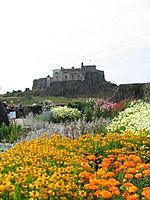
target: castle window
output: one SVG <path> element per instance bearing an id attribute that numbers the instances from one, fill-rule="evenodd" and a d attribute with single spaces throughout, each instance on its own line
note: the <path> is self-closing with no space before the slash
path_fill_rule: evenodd
<path id="1" fill-rule="evenodd" d="M 78 78 L 80 78 L 80 75 L 78 75 Z"/>
<path id="2" fill-rule="evenodd" d="M 67 79 L 67 75 L 65 75 L 65 79 Z"/>
<path id="3" fill-rule="evenodd" d="M 71 78 L 74 79 L 74 75 L 71 75 Z"/>

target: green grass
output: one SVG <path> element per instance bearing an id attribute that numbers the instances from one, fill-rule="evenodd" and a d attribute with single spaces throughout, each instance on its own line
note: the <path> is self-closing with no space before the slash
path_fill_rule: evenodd
<path id="1" fill-rule="evenodd" d="M 18 102 L 18 101 L 20 98 L 24 106 L 25 105 L 33 105 L 31 104 L 35 103 L 42 104 L 40 103 L 47 99 L 52 101 L 54 105 L 60 105 L 58 104 L 62 105 L 61 104 L 65 105 L 70 102 L 74 100 L 85 101 L 89 98 L 86 97 L 74 98 L 61 97 L 49 96 L 44 97 L 40 96 L 30 96 L 26 97 L 2 97 L 2 100 L 6 101 L 8 104 L 12 99 L 17 106 Z"/>

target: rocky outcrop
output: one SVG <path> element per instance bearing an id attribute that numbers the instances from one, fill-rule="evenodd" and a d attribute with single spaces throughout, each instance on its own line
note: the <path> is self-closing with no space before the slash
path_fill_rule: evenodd
<path id="1" fill-rule="evenodd" d="M 45 89 L 45 95 L 58 96 L 74 97 L 79 96 L 90 96 L 104 98 L 108 98 L 112 96 L 115 92 L 117 90 L 118 86 L 112 83 L 106 81 L 99 78 L 100 76 L 93 72 L 94 73 L 87 73 L 84 81 L 70 81 L 56 82 L 52 83 L 50 87 Z"/>
<path id="2" fill-rule="evenodd" d="M 84 66 L 82 62 L 81 67 L 82 68 L 76 68 L 72 67 L 71 69 L 65 69 L 61 67 L 61 69 L 59 70 L 53 70 L 53 75 L 52 79 L 51 77 L 36 79 L 33 82 L 33 86 L 32 88 L 33 92 L 37 89 L 42 89 L 43 91 L 42 95 L 60 96 L 71 97 L 84 96 L 97 97 L 104 98 L 108 98 L 112 96 L 116 90 L 118 86 L 112 83 L 106 81 L 105 78 L 104 71 L 98 70 L 96 69 L 96 65 L 86 65 Z"/>
<path id="3" fill-rule="evenodd" d="M 121 100 L 125 100 L 140 99 L 145 98 L 149 96 L 150 96 L 150 83 L 136 83 L 132 84 L 123 84 L 119 85 L 118 89 L 117 90 L 113 96 L 110 100 L 114 102 L 119 102 Z"/>

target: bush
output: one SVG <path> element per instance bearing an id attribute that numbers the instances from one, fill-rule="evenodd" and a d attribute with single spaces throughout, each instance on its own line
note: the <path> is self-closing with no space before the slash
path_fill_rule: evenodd
<path id="1" fill-rule="evenodd" d="M 75 108 L 67 108 L 65 105 L 64 107 L 58 106 L 59 107 L 52 108 L 53 115 L 52 117 L 52 121 L 56 123 L 68 121 L 72 121 L 76 119 L 79 119 L 81 116 L 81 114 L 79 110 Z"/>
<path id="2" fill-rule="evenodd" d="M 74 101 L 68 103 L 67 106 L 67 107 L 74 108 L 78 109 L 81 113 L 84 113 L 85 108 L 86 104 L 87 103 L 80 101 L 76 100 L 72 100 Z"/>
<path id="3" fill-rule="evenodd" d="M 106 118 L 112 118 L 117 114 L 118 110 L 117 110 L 118 108 L 115 109 L 116 103 L 113 103 L 107 100 L 103 99 L 94 99 L 90 98 L 90 99 L 86 101 L 85 106 L 84 112 L 84 116 L 87 121 L 91 121 L 102 118 L 108 119 Z"/>
<path id="4" fill-rule="evenodd" d="M 114 131 L 122 132 L 125 130 L 130 130 L 134 132 L 138 130 L 143 130 L 149 132 L 150 132 L 150 103 L 147 103 L 142 100 L 137 100 L 139 101 L 135 101 L 131 102 L 130 106 L 123 111 L 120 112 L 117 117 L 114 118 L 110 124 L 107 129 L 110 132 L 116 132 Z"/>
<path id="5" fill-rule="evenodd" d="M 116 104 L 117 103 L 113 103 L 107 100 L 103 99 L 96 99 L 95 102 L 94 108 L 94 112 L 93 116 L 94 114 L 94 119 L 101 118 L 101 117 L 106 119 L 107 118 L 111 118 L 113 114 L 114 107 Z"/>
<path id="6" fill-rule="evenodd" d="M 93 119 L 93 110 L 94 112 L 95 99 L 91 98 L 87 100 L 85 104 L 85 108 L 84 113 L 83 115 L 86 121 L 89 122 L 87 121 L 92 121 Z"/>

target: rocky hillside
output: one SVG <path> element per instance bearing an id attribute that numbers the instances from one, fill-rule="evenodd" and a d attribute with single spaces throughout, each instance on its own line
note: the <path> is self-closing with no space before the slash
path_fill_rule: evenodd
<path id="1" fill-rule="evenodd" d="M 118 86 L 110 82 L 105 81 L 105 79 L 103 80 L 100 79 L 98 75 L 99 74 L 92 72 L 94 73 L 87 73 L 84 81 L 70 81 L 56 82 L 52 83 L 50 87 L 45 89 L 45 95 L 58 96 L 72 97 L 79 96 L 93 96 L 103 98 L 109 98 L 113 96 L 116 91 L 118 87 Z"/>
<path id="2" fill-rule="evenodd" d="M 120 101 L 121 100 L 134 99 L 138 99 L 145 98 L 150 96 L 150 83 L 136 83 L 134 84 L 123 84 L 119 85 L 119 86 L 117 90 L 111 99 L 111 101 L 116 102 Z"/>

